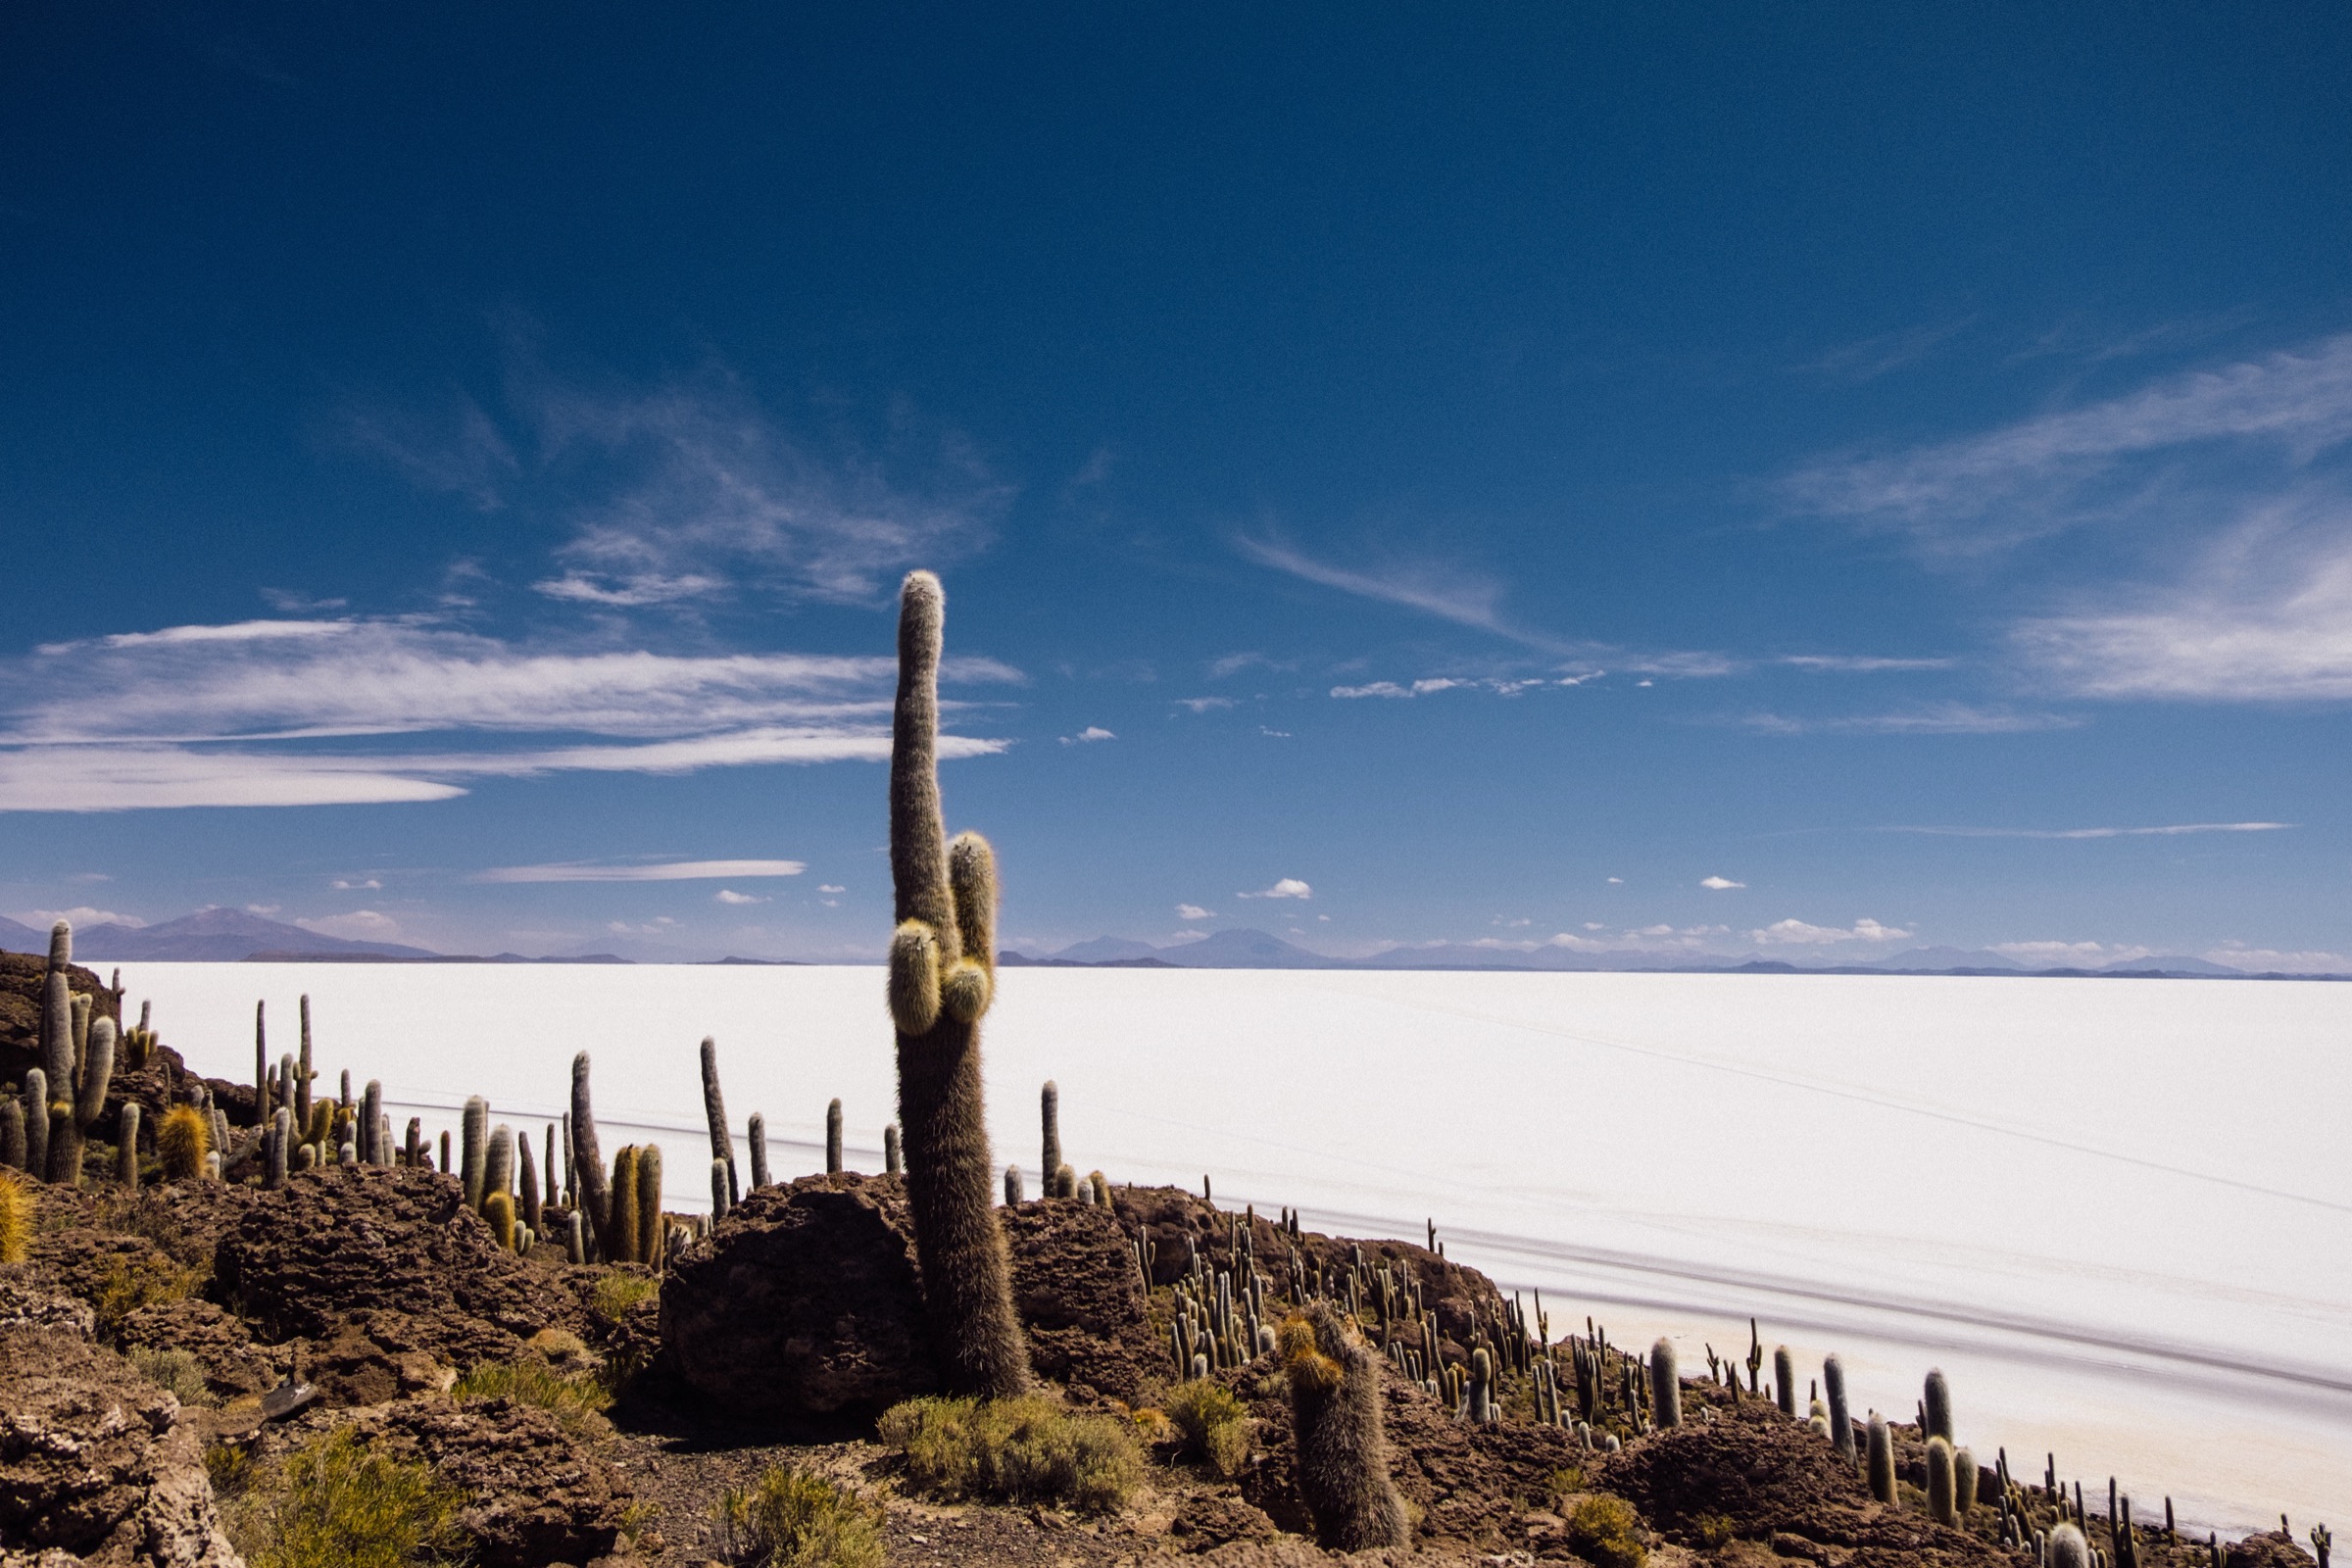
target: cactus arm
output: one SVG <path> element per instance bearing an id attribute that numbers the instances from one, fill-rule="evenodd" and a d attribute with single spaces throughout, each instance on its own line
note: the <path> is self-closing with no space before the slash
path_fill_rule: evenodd
<path id="1" fill-rule="evenodd" d="M 573 1059 L 570 1125 L 571 1174 L 580 1206 L 586 1211 L 598 1247 L 605 1258 L 617 1260 L 612 1226 L 610 1194 L 591 1106 L 589 1053 L 579 1052 Z"/>
<path id="2" fill-rule="evenodd" d="M 937 677 L 944 636 L 944 592 L 934 574 L 917 570 L 904 582 L 898 640 L 899 678 L 895 705 L 890 781 L 891 852 L 896 921 L 919 920 L 934 932 L 943 968 L 952 966 L 961 951 L 948 872 L 944 819 L 936 773 Z"/>
<path id="3" fill-rule="evenodd" d="M 85 1130 L 95 1127 L 102 1117 L 114 1068 L 119 1031 L 114 1020 L 100 1017 L 91 1025 L 74 1111 L 77 1124 Z"/>

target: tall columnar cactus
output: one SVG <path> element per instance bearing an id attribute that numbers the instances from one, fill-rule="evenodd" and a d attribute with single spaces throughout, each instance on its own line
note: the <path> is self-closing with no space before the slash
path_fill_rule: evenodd
<path id="1" fill-rule="evenodd" d="M 544 1150 L 545 1175 L 543 1203 L 559 1203 L 562 1190 L 558 1182 L 557 1138 L 557 1123 L 547 1123 Z"/>
<path id="2" fill-rule="evenodd" d="M 1055 1081 L 1048 1080 L 1041 1090 L 1041 1119 L 1043 1135 L 1041 1168 L 1049 1177 L 1062 1165 L 1063 1159 L 1058 1120 L 1058 1091 Z"/>
<path id="3" fill-rule="evenodd" d="M 590 1055 L 584 1051 L 575 1054 L 572 1065 L 571 1105 L 568 1143 L 578 1206 L 585 1210 L 598 1249 L 607 1258 L 617 1257 L 611 1233 L 610 1198 L 590 1100 Z"/>
<path id="4" fill-rule="evenodd" d="M 1319 1544 L 1332 1550 L 1353 1551 L 1405 1544 L 1407 1529 L 1404 1507 L 1389 1474 L 1377 1365 L 1350 1326 L 1327 1301 L 1317 1300 L 1283 1322 L 1276 1341 L 1292 1393 L 1298 1488 L 1313 1519 Z"/>
<path id="5" fill-rule="evenodd" d="M 825 1132 L 825 1168 L 827 1174 L 840 1174 L 844 1169 L 843 1147 L 843 1116 L 841 1101 L 837 1097 L 829 1102 L 826 1115 Z"/>
<path id="6" fill-rule="evenodd" d="M 297 1120 L 307 1126 L 311 1116 L 315 1077 L 310 998 L 306 993 L 299 1000 L 299 1050 L 297 1071 L 292 1087 L 293 1103 Z"/>
<path id="7" fill-rule="evenodd" d="M 641 1250 L 637 1169 L 638 1152 L 634 1146 L 622 1146 L 613 1156 L 610 1187 L 610 1245 L 605 1256 L 612 1262 L 638 1261 Z"/>
<path id="8" fill-rule="evenodd" d="M 1648 1362 L 1653 1424 L 1661 1429 L 1681 1425 L 1681 1404 L 1679 1371 L 1675 1348 L 1670 1340 L 1661 1337 L 1654 1344 Z"/>
<path id="9" fill-rule="evenodd" d="M 1854 1455 L 1853 1426 L 1850 1416 L 1841 1362 L 1836 1354 L 1826 1356 L 1823 1367 L 1823 1388 L 1827 1398 L 1832 1440 L 1837 1452 L 1850 1460 Z"/>
<path id="10" fill-rule="evenodd" d="M 272 1111 L 266 1143 L 265 1187 L 283 1188 L 287 1181 L 294 1131 L 290 1106 L 281 1105 Z"/>
<path id="11" fill-rule="evenodd" d="M 137 1101 L 125 1101 L 120 1109 L 117 1151 L 117 1183 L 134 1194 L 138 1190 L 140 1171 L 138 1152 L 141 1106 Z"/>
<path id="12" fill-rule="evenodd" d="M 1023 1201 L 1023 1190 L 1020 1170 L 1017 1164 L 1008 1164 L 1004 1171 L 1004 1201 L 1008 1206 L 1017 1205 Z"/>
<path id="13" fill-rule="evenodd" d="M 487 1190 L 486 1169 L 488 1135 L 488 1106 L 484 1098 L 477 1096 L 467 1098 L 463 1110 L 461 1137 L 461 1166 L 464 1200 L 467 1207 L 478 1212 Z"/>
<path id="14" fill-rule="evenodd" d="M 514 1157 L 514 1135 L 510 1124 L 500 1123 L 490 1136 L 483 1161 L 481 1188 L 484 1200 L 491 1193 L 513 1194 Z"/>
<path id="15" fill-rule="evenodd" d="M 421 1167 L 425 1157 L 425 1150 L 420 1117 L 411 1117 L 407 1125 L 404 1142 L 406 1165 L 413 1169 Z"/>
<path id="16" fill-rule="evenodd" d="M 362 1093 L 361 1129 L 361 1151 L 363 1162 L 372 1165 L 389 1164 L 389 1152 L 380 1146 L 379 1133 L 383 1118 L 382 1105 L 383 1097 L 380 1081 L 369 1079 Z"/>
<path id="17" fill-rule="evenodd" d="M 195 1180 L 203 1171 L 206 1154 L 211 1152 L 211 1130 L 206 1116 L 192 1105 L 178 1104 L 167 1111 L 157 1129 L 156 1146 L 164 1179 L 168 1182 Z"/>
<path id="18" fill-rule="evenodd" d="M 1926 1378 L 1922 1405 L 1924 1413 L 1923 1438 L 1942 1438 L 1949 1445 L 1954 1439 L 1951 1399 L 1947 1378 L 1939 1369 L 1931 1369 Z"/>
<path id="19" fill-rule="evenodd" d="M 706 1036 L 701 1043 L 700 1057 L 704 1102 L 712 1157 L 724 1161 L 728 1171 L 730 1203 L 740 1200 L 741 1191 L 737 1178 L 732 1142 L 719 1078 L 714 1038 Z M 759 1185 L 759 1177 L 755 1175 L 755 1186 Z"/>
<path id="20" fill-rule="evenodd" d="M 1774 1363 L 1777 1403 L 1783 1414 L 1792 1419 L 1797 1415 L 1797 1397 L 1794 1382 L 1793 1358 L 1788 1347 L 1781 1346 L 1774 1350 Z"/>
<path id="21" fill-rule="evenodd" d="M 885 1173 L 889 1175 L 902 1175 L 904 1170 L 900 1135 L 896 1123 L 886 1125 L 884 1132 Z"/>
<path id="22" fill-rule="evenodd" d="M 564 1243 L 567 1262 L 576 1266 L 587 1262 L 586 1230 L 582 1214 L 575 1208 L 566 1213 Z"/>
<path id="23" fill-rule="evenodd" d="M 519 1176 L 520 1209 L 526 1223 L 535 1231 L 542 1227 L 543 1211 L 536 1164 L 533 1159 L 526 1132 L 518 1131 L 516 1135 L 516 1166 Z"/>
<path id="24" fill-rule="evenodd" d="M 42 1067 L 26 1069 L 23 1081 L 23 1102 L 25 1108 L 24 1149 L 24 1168 L 29 1173 L 45 1180 L 48 1168 L 48 1152 L 50 1123 L 47 1073 Z"/>
<path id="25" fill-rule="evenodd" d="M 1875 1411 L 1871 1416 L 1868 1425 L 1867 1473 L 1870 1490 L 1874 1497 L 1883 1504 L 1898 1505 L 1891 1429 Z"/>
<path id="26" fill-rule="evenodd" d="M 663 1265 L 666 1247 L 666 1230 L 662 1200 L 662 1151 L 656 1144 L 639 1148 L 637 1164 L 638 1209 L 640 1232 L 638 1261 L 657 1269 Z M 730 1194 L 733 1190 L 732 1173 L 730 1169 Z"/>
<path id="27" fill-rule="evenodd" d="M 0 1166 L 24 1171 L 26 1162 L 25 1126 L 23 1102 L 15 1098 L 0 1102 Z"/>
<path id="28" fill-rule="evenodd" d="M 2047 1568 L 2091 1568 L 2092 1557 L 2088 1541 L 2078 1527 L 2071 1523 L 2063 1523 L 2050 1533 L 2047 1544 Z"/>
<path id="29" fill-rule="evenodd" d="M 1964 1521 L 1976 1504 L 1980 1481 L 1980 1471 L 1972 1451 L 1965 1447 L 1956 1447 L 1953 1453 L 1955 1509 Z"/>
<path id="30" fill-rule="evenodd" d="M 256 1087 L 257 1124 L 268 1124 L 274 1108 L 271 1096 L 270 1067 L 267 1043 L 266 1001 L 257 1001 L 255 1016 Z"/>
<path id="31" fill-rule="evenodd" d="M 1495 1418 L 1493 1396 L 1493 1361 L 1488 1350 L 1482 1347 L 1473 1350 L 1471 1357 L 1470 1383 L 1467 1396 L 1469 1419 L 1478 1424 L 1489 1424 Z"/>
<path id="32" fill-rule="evenodd" d="M 943 1381 L 953 1393 L 1006 1397 L 1029 1385 L 1027 1348 L 1010 1297 L 1007 1257 L 990 1192 L 995 1168 L 988 1145 L 977 1026 L 993 996 L 997 875 L 987 841 L 971 833 L 946 844 L 936 768 L 937 678 L 944 628 L 944 595 L 934 575 L 915 571 L 903 584 L 890 784 L 891 855 L 897 926 L 890 949 L 889 1004 L 896 1028 L 901 1122 L 908 1166 L 907 1189 L 925 1305 Z"/>
<path id="33" fill-rule="evenodd" d="M 713 1222 L 724 1219 L 730 1210 L 730 1192 L 725 1161 L 714 1158 L 710 1163 L 711 1204 L 711 1217 Z"/>
<path id="34" fill-rule="evenodd" d="M 752 1186 L 755 1191 L 769 1186 L 768 1148 L 766 1126 L 763 1113 L 756 1112 L 748 1119 L 747 1132 L 752 1172 Z"/>
<path id="35" fill-rule="evenodd" d="M 114 1066 L 117 1027 L 113 1019 L 99 1018 L 74 1043 L 74 1057 L 64 1080 L 49 1079 L 49 1115 L 48 1180 L 54 1185 L 76 1187 L 81 1183 L 83 1154 L 87 1137 L 101 1119 Z"/>
<path id="36" fill-rule="evenodd" d="M 1926 1487 L 1930 1514 L 1936 1523 L 1955 1527 L 1959 1522 L 1956 1492 L 1955 1456 L 1949 1442 L 1939 1434 L 1929 1439 L 1926 1447 Z"/>

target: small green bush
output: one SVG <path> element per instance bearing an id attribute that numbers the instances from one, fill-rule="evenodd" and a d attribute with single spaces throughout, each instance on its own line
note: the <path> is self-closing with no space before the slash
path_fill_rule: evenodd
<path id="1" fill-rule="evenodd" d="M 1587 1478 L 1581 1466 L 1574 1463 L 1552 1470 L 1546 1480 L 1545 1489 L 1548 1501 L 1554 1510 L 1565 1513 L 1568 1499 L 1584 1492 L 1587 1485 Z"/>
<path id="2" fill-rule="evenodd" d="M 601 1413 L 612 1404 L 612 1396 L 592 1376 L 565 1377 L 557 1373 L 540 1360 L 527 1358 L 476 1366 L 459 1378 L 451 1392 L 460 1400 L 502 1396 L 551 1412 L 569 1435 L 586 1440 L 602 1436 L 609 1426 Z"/>
<path id="3" fill-rule="evenodd" d="M 1584 1497 L 1567 1520 L 1567 1540 L 1572 1550 L 1601 1568 L 1642 1568 L 1647 1554 L 1638 1536 L 1639 1520 L 1632 1506 L 1620 1498 L 1602 1494 Z"/>
<path id="4" fill-rule="evenodd" d="M 591 1291 L 588 1305 L 593 1313 L 607 1323 L 617 1327 L 636 1305 L 660 1294 L 660 1281 L 649 1276 L 612 1270 L 600 1275 Z"/>
<path id="5" fill-rule="evenodd" d="M 171 1393 L 185 1406 L 211 1405 L 217 1402 L 211 1391 L 202 1365 L 192 1353 L 180 1348 L 160 1349 L 143 1347 L 132 1347 L 125 1357 L 141 1375 Z"/>
<path id="6" fill-rule="evenodd" d="M 1181 1383 L 1165 1399 L 1165 1413 L 1181 1435 L 1189 1451 L 1202 1460 L 1221 1479 L 1232 1480 L 1247 1464 L 1250 1446 L 1250 1422 L 1243 1403 L 1224 1386 L 1208 1379 Z"/>
<path id="7" fill-rule="evenodd" d="M 778 1466 L 769 1468 L 750 1490 L 729 1489 L 721 1497 L 716 1512 L 728 1561 L 740 1568 L 881 1568 L 884 1558 L 881 1510 L 850 1490 L 814 1473 Z"/>
<path id="8" fill-rule="evenodd" d="M 129 1315 L 143 1307 L 182 1299 L 192 1295 L 203 1282 L 200 1273 L 159 1255 L 142 1253 L 126 1259 L 119 1255 L 110 1260 L 91 1297 L 99 1338 L 112 1344 Z"/>
<path id="9" fill-rule="evenodd" d="M 1705 1550 L 1718 1550 L 1736 1538 L 1737 1528 L 1734 1521 L 1722 1513 L 1704 1512 L 1695 1516 L 1691 1523 L 1692 1534 Z"/>
<path id="10" fill-rule="evenodd" d="M 1039 1395 L 1007 1399 L 921 1398 L 891 1407 L 879 1424 L 881 1442 L 906 1455 L 908 1481 L 913 1489 L 950 1501 L 971 1496 L 1062 1506 L 1085 1512 L 1114 1511 L 1141 1486 L 1144 1472 L 1141 1449 L 1129 1426 L 1107 1416 L 1071 1414 Z"/>
<path id="11" fill-rule="evenodd" d="M 238 1543 L 252 1568 L 413 1568 L 456 1560 L 466 1541 L 457 1522 L 464 1494 L 439 1481 L 428 1466 L 368 1450 L 348 1427 L 317 1439 L 290 1456 L 283 1467 L 283 1493 L 272 1498 L 253 1498 Z"/>

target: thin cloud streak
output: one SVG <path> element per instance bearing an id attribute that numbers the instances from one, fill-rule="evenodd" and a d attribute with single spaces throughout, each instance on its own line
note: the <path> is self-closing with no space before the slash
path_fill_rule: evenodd
<path id="1" fill-rule="evenodd" d="M 2027 712 L 1956 703 L 1948 703 L 1891 712 L 1800 718 L 1772 712 L 1751 713 L 1734 720 L 1738 725 L 1768 734 L 1791 736 L 1818 734 L 1940 735 L 1985 735 L 2027 733 L 2079 727 L 2082 720 L 2066 715 L 2046 712 Z"/>
<path id="2" fill-rule="evenodd" d="M 558 883 L 640 883 L 690 880 L 733 880 L 800 876 L 807 868 L 804 861 L 788 859 L 717 859 L 615 865 L 569 862 L 493 868 L 479 873 L 472 879 L 478 882 L 515 884 Z"/>
<path id="3" fill-rule="evenodd" d="M 2234 834 L 2287 831 L 2300 824 L 2265 821 L 2223 823 L 2197 823 L 2143 826 L 2104 826 L 2069 829 L 2041 829 L 1943 826 L 1890 826 L 1878 830 L 1884 832 L 1958 838 L 1994 838 L 2062 841 L 2150 836 L 2164 837 L 2225 833 Z"/>

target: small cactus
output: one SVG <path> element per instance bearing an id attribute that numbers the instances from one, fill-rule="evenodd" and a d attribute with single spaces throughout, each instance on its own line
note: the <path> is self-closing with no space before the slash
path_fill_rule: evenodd
<path id="1" fill-rule="evenodd" d="M 740 1200 L 740 1187 L 736 1178 L 732 1142 L 720 1085 L 714 1037 L 706 1036 L 700 1046 L 700 1062 L 704 1104 L 712 1158 L 723 1161 L 727 1168 L 730 1204 Z M 755 1162 L 754 1187 L 761 1185 L 757 1162 Z"/>
<path id="2" fill-rule="evenodd" d="M 1871 1494 L 1881 1504 L 1898 1505 L 1891 1430 L 1874 1411 L 1868 1423 L 1867 1474 Z"/>
<path id="3" fill-rule="evenodd" d="M 571 1107 L 568 1145 L 578 1206 L 586 1210 L 598 1249 L 607 1257 L 620 1256 L 611 1233 L 610 1195 L 590 1101 L 590 1054 L 584 1051 L 576 1054 L 572 1065 Z"/>
<path id="4" fill-rule="evenodd" d="M 383 1096 L 380 1081 L 370 1079 L 362 1093 L 361 1133 L 363 1162 L 372 1165 L 385 1165 L 391 1163 L 389 1151 L 381 1147 L 385 1141 L 379 1137 L 383 1114 Z"/>
<path id="5" fill-rule="evenodd" d="M 44 1068 L 32 1067 L 24 1073 L 22 1102 L 25 1119 L 24 1168 L 28 1174 L 45 1179 L 48 1168 L 48 1151 L 50 1126 L 47 1076 Z"/>
<path id="6" fill-rule="evenodd" d="M 841 1101 L 837 1098 L 829 1102 L 826 1114 L 825 1151 L 825 1167 L 827 1175 L 840 1174 L 843 1170 L 843 1114 Z"/>
<path id="7" fill-rule="evenodd" d="M 1049 1174 L 1057 1171 L 1063 1163 L 1058 1118 L 1058 1091 L 1055 1081 L 1048 1080 L 1041 1090 L 1041 1118 L 1043 1133 L 1041 1170 Z"/>
<path id="8" fill-rule="evenodd" d="M 310 1000 L 306 993 L 299 1000 L 299 1054 L 297 1071 L 291 1083 L 290 1092 L 297 1121 L 306 1125 L 309 1121 L 313 1101 L 312 1085 L 317 1075 L 314 1069 Z"/>
<path id="9" fill-rule="evenodd" d="M 903 1158 L 899 1131 L 896 1123 L 885 1126 L 884 1138 L 885 1174 L 898 1175 L 903 1174 Z"/>
<path id="10" fill-rule="evenodd" d="M 1074 1199 L 1077 1195 L 1077 1179 L 1072 1167 L 1064 1163 L 1054 1171 L 1053 1196 L 1058 1199 Z"/>
<path id="11" fill-rule="evenodd" d="M 763 1113 L 754 1112 L 749 1119 L 747 1132 L 752 1171 L 752 1185 L 755 1190 L 767 1186 L 770 1182 L 767 1133 Z"/>
<path id="12" fill-rule="evenodd" d="M 2331 1544 L 2331 1534 L 2325 1522 L 2314 1525 L 2308 1534 L 2315 1552 L 2318 1568 L 2329 1568 Z"/>
<path id="13" fill-rule="evenodd" d="M 526 1132 L 517 1131 L 515 1135 L 515 1162 L 519 1177 L 520 1210 L 525 1223 L 535 1230 L 542 1226 L 543 1208 L 540 1192 L 537 1166 L 533 1159 Z"/>
<path id="14" fill-rule="evenodd" d="M 1004 1203 L 1008 1206 L 1019 1205 L 1023 1200 L 1023 1192 L 1020 1168 L 1015 1164 L 1008 1164 L 1004 1169 L 1003 1180 Z"/>
<path id="15" fill-rule="evenodd" d="M 422 1137 L 421 1118 L 412 1116 L 407 1125 L 405 1140 L 405 1163 L 412 1168 L 418 1168 L 422 1163 L 425 1156 Z"/>
<path id="16" fill-rule="evenodd" d="M 23 1102 L 13 1098 L 0 1102 L 0 1167 L 24 1170 L 26 1162 L 25 1126 Z"/>
<path id="17" fill-rule="evenodd" d="M 2063 1523 L 2051 1532 L 2047 1541 L 2047 1568 L 2091 1568 L 2091 1553 L 2088 1542 L 2080 1529 L 2072 1523 Z"/>
<path id="18" fill-rule="evenodd" d="M 192 1105 L 178 1104 L 168 1110 L 158 1127 L 155 1140 L 164 1179 L 169 1182 L 193 1180 L 202 1174 L 206 1155 L 213 1151 L 207 1117 Z"/>
<path id="19" fill-rule="evenodd" d="M 506 1193 L 511 1199 L 514 1192 L 514 1135 L 510 1124 L 500 1123 L 491 1134 L 483 1161 L 482 1192 L 484 1200 L 490 1193 Z"/>
<path id="20" fill-rule="evenodd" d="M 567 1212 L 565 1219 L 565 1244 L 566 1262 L 576 1266 L 583 1265 L 587 1262 L 583 1215 L 576 1209 Z"/>
<path id="21" fill-rule="evenodd" d="M 1927 1374 L 1922 1403 L 1923 1419 L 1923 1438 L 1940 1437 L 1949 1445 L 1954 1439 L 1950 1391 L 1947 1379 L 1939 1369 L 1933 1369 Z"/>
<path id="22" fill-rule="evenodd" d="M 634 1146 L 624 1146 L 613 1154 L 609 1200 L 611 1215 L 608 1233 L 604 1239 L 606 1259 L 612 1262 L 636 1261 L 641 1251 L 637 1171 L 638 1152 Z"/>
<path id="23" fill-rule="evenodd" d="M 1854 1457 L 1853 1424 L 1850 1417 L 1841 1361 L 1833 1353 L 1824 1359 L 1822 1383 L 1828 1405 L 1828 1417 L 1831 1438 L 1836 1451 L 1849 1460 Z"/>
<path id="24" fill-rule="evenodd" d="M 1483 1347 L 1472 1350 L 1470 1383 L 1467 1395 L 1467 1416 L 1473 1423 L 1483 1425 L 1493 1422 L 1495 1417 L 1493 1396 L 1493 1363 L 1489 1351 Z"/>
<path id="25" fill-rule="evenodd" d="M 1962 1447 L 1954 1449 L 1955 1508 L 1964 1521 L 1976 1504 L 1980 1481 L 1980 1469 L 1970 1449 Z"/>
<path id="26" fill-rule="evenodd" d="M 1648 1364 L 1653 1424 L 1661 1429 L 1681 1425 L 1680 1382 L 1675 1348 L 1668 1339 L 1660 1337 L 1653 1346 Z"/>
<path id="27" fill-rule="evenodd" d="M 482 1217 L 487 1221 L 502 1250 L 515 1251 L 515 1216 L 513 1197 L 506 1192 L 494 1190 L 485 1197 L 481 1210 Z"/>
<path id="28" fill-rule="evenodd" d="M 646 1145 L 638 1150 L 638 1208 L 640 1231 L 640 1250 L 637 1260 L 657 1270 L 663 1266 L 667 1231 L 662 1218 L 662 1151 L 658 1145 Z M 733 1192 L 732 1170 L 729 1166 L 731 1197 Z"/>
<path id="29" fill-rule="evenodd" d="M 1796 1417 L 1797 1411 L 1792 1353 L 1787 1346 L 1780 1346 L 1773 1353 L 1777 1401 L 1782 1414 L 1792 1419 Z"/>
<path id="30" fill-rule="evenodd" d="M 488 1107 L 485 1100 L 475 1095 L 466 1101 L 462 1117 L 462 1178 L 465 1203 L 468 1207 L 479 1212 L 487 1190 L 486 1169 L 488 1131 Z"/>
<path id="31" fill-rule="evenodd" d="M 1109 1185 L 1105 1176 L 1101 1170 L 1095 1170 L 1086 1179 L 1089 1200 L 1093 1205 L 1106 1208 L 1110 1207 Z"/>
<path id="32" fill-rule="evenodd" d="M 117 1181 L 119 1185 L 133 1193 L 138 1191 L 140 1174 L 138 1148 L 141 1108 L 137 1101 L 125 1101 L 120 1109 L 117 1150 L 118 1161 Z"/>
<path id="33" fill-rule="evenodd" d="M 726 1162 L 715 1158 L 710 1163 L 711 1216 L 714 1222 L 725 1218 L 730 1209 Z"/>
<path id="34" fill-rule="evenodd" d="M 1928 1440 L 1926 1450 L 1927 1491 L 1930 1515 L 1938 1525 L 1957 1526 L 1960 1519 L 1956 1496 L 1955 1454 L 1948 1441 L 1939 1434 Z"/>

